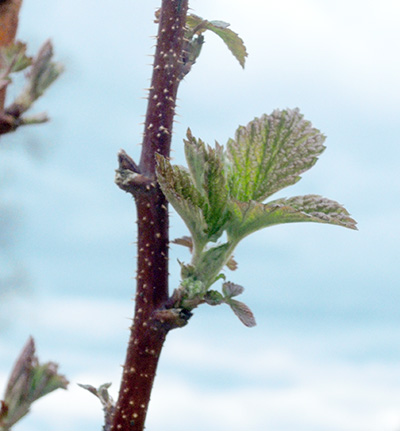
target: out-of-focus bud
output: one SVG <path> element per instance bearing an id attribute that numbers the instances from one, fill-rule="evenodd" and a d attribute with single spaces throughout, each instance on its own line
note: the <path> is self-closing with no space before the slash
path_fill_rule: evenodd
<path id="1" fill-rule="evenodd" d="M 35 347 L 34 340 L 30 337 L 15 364 L 8 382 L 3 401 L 1 401 L 0 414 L 0 431 L 8 431 L 18 421 L 28 413 L 33 402 L 53 391 L 60 388 L 65 389 L 69 383 L 63 375 L 58 374 L 58 365 L 52 362 L 40 364 L 35 354 Z"/>

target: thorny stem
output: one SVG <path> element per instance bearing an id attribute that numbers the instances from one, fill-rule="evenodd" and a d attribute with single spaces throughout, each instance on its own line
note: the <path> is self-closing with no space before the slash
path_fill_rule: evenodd
<path id="1" fill-rule="evenodd" d="M 174 327 L 160 317 L 168 300 L 168 218 L 167 201 L 155 181 L 155 152 L 169 158 L 171 139 L 177 92 L 181 76 L 181 65 L 184 30 L 188 5 L 188 0 L 162 0 L 152 80 L 150 89 L 141 159 L 138 167 L 125 153 L 120 153 L 120 170 L 128 167 L 133 177 L 139 173 L 138 177 L 149 179 L 148 184 L 129 191 L 134 195 L 137 209 L 138 225 L 138 264 L 135 315 L 131 331 L 119 395 L 112 424 L 111 430 L 132 431 L 143 431 L 152 388 L 160 353 L 168 331 Z"/>

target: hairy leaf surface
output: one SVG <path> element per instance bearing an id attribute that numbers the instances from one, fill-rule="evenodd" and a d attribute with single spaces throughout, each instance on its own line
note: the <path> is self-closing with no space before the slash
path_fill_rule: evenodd
<path id="1" fill-rule="evenodd" d="M 228 193 L 224 159 L 224 152 L 222 147 L 217 144 L 215 149 L 205 145 L 204 142 L 193 137 L 189 128 L 187 135 L 185 142 L 185 154 L 193 182 L 198 190 L 204 197 L 202 208 L 207 227 L 207 233 L 210 241 L 216 241 L 222 234 L 224 226 L 229 216 L 228 209 Z"/>
<path id="2" fill-rule="evenodd" d="M 253 200 L 261 202 L 274 193 L 287 186 L 294 184 L 300 179 L 299 175 L 312 167 L 325 148 L 323 144 L 325 137 L 307 121 L 303 118 L 298 109 L 281 111 L 276 109 L 271 115 L 265 115 L 250 122 L 246 127 L 241 126 L 237 129 L 234 140 L 230 139 L 227 145 L 227 153 L 230 164 L 230 170 L 229 185 L 232 196 L 243 202 Z"/>
<path id="3" fill-rule="evenodd" d="M 203 186 L 207 194 L 207 202 L 204 208 L 204 214 L 208 227 L 207 232 L 211 241 L 215 241 L 222 235 L 225 224 L 229 218 L 228 201 L 228 192 L 224 170 L 223 153 L 223 148 L 217 144 L 215 149 L 208 148 L 207 161 L 205 165 L 204 184 Z"/>
<path id="4" fill-rule="evenodd" d="M 287 199 L 281 199 L 273 201 L 268 205 L 280 205 L 283 210 L 283 223 L 292 222 L 300 222 L 307 221 L 332 224 L 337 225 L 355 230 L 357 230 L 356 221 L 351 217 L 346 209 L 336 201 L 328 199 L 318 195 L 307 195 L 303 196 L 298 196 Z"/>
<path id="5" fill-rule="evenodd" d="M 252 327 L 256 326 L 256 323 L 255 318 L 252 312 L 248 306 L 242 302 L 235 300 L 231 299 L 227 303 L 231 308 L 236 315 L 244 325 L 248 327 Z"/>
<path id="6" fill-rule="evenodd" d="M 204 218 L 202 208 L 204 203 L 204 199 L 194 185 L 190 175 L 186 169 L 180 166 L 172 166 L 168 160 L 157 154 L 157 176 L 160 187 L 168 200 L 184 221 L 189 229 L 195 241 L 205 242 L 207 226 Z"/>
<path id="7" fill-rule="evenodd" d="M 231 282 L 224 282 L 222 286 L 222 290 L 225 296 L 225 297 L 230 298 L 237 296 L 243 293 L 244 289 L 242 286 Z"/>
<path id="8" fill-rule="evenodd" d="M 206 145 L 201 139 L 197 139 L 193 137 L 190 129 L 188 129 L 187 134 L 187 139 L 184 139 L 184 143 L 185 157 L 188 164 L 189 170 L 195 185 L 199 190 L 201 192 L 203 192 L 204 182 L 204 175 L 205 165 L 208 157 L 207 156 Z"/>
<path id="9" fill-rule="evenodd" d="M 332 200 L 316 195 L 307 195 L 305 196 L 299 196 L 288 199 L 280 199 L 264 204 L 254 201 L 246 202 L 236 202 L 232 210 L 233 218 L 232 223 L 227 227 L 228 236 L 235 240 L 239 240 L 252 233 L 266 227 L 278 224 L 301 222 L 314 222 L 331 224 L 353 229 L 357 229 L 355 220 L 352 219 L 346 209 L 338 203 Z"/>

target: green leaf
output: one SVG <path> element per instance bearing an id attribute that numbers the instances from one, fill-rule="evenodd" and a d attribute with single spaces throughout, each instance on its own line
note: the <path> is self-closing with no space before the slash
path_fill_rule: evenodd
<path id="1" fill-rule="evenodd" d="M 187 139 L 184 139 L 184 145 L 185 155 L 188 165 L 189 170 L 195 185 L 201 193 L 203 191 L 204 181 L 204 177 L 205 165 L 208 158 L 205 143 L 200 139 L 194 138 L 192 134 L 190 128 L 187 131 Z"/>
<path id="2" fill-rule="evenodd" d="M 245 202 L 236 201 L 231 208 L 232 217 L 231 222 L 227 227 L 227 232 L 228 236 L 231 240 L 238 241 L 250 234 L 271 225 L 278 224 L 282 221 L 282 216 L 279 204 L 275 205 L 263 204 L 255 201 Z"/>
<path id="3" fill-rule="evenodd" d="M 195 33 L 195 30 L 199 29 L 205 29 L 205 25 L 208 21 L 196 15 L 192 14 L 191 14 L 189 15 L 188 15 L 186 20 L 186 24 L 189 30 Z"/>
<path id="4" fill-rule="evenodd" d="M 204 218 L 202 209 L 204 202 L 204 198 L 195 187 L 189 173 L 185 168 L 178 166 L 172 166 L 169 161 L 160 155 L 156 155 L 157 159 L 157 176 L 160 187 L 168 200 L 184 221 L 191 232 L 194 242 L 205 244 L 207 239 L 206 230 L 207 232 L 207 225 Z"/>
<path id="5" fill-rule="evenodd" d="M 209 240 L 215 242 L 222 235 L 224 227 L 230 216 L 228 208 L 228 192 L 223 157 L 223 148 L 217 144 L 215 149 L 208 148 L 207 160 L 205 165 L 204 182 L 203 186 L 207 194 L 207 200 L 204 209 L 204 214 L 206 221 Z"/>
<path id="6" fill-rule="evenodd" d="M 215 25 L 215 21 L 207 23 L 207 29 L 212 31 L 220 37 L 225 43 L 228 48 L 244 69 L 246 57 L 248 56 L 243 40 L 234 32 L 228 28 Z"/>
<path id="7" fill-rule="evenodd" d="M 225 22 L 216 20 L 212 21 L 209 21 L 192 14 L 187 16 L 187 24 L 189 31 L 187 36 L 191 40 L 195 34 L 200 34 L 206 30 L 210 30 L 219 36 L 224 42 L 228 48 L 244 69 L 245 61 L 247 55 L 246 48 L 242 39 L 238 35 L 238 34 L 229 29 L 229 24 Z"/>
<path id="8" fill-rule="evenodd" d="M 182 279 L 192 278 L 195 276 L 196 270 L 194 266 L 180 262 L 178 258 L 178 262 L 181 268 L 181 275 Z"/>
<path id="9" fill-rule="evenodd" d="M 193 137 L 189 128 L 187 135 L 187 139 L 184 140 L 185 146 L 185 154 L 187 161 L 191 178 L 198 191 L 204 196 L 202 208 L 207 227 L 208 240 L 216 242 L 222 234 L 225 224 L 229 217 L 228 204 L 228 193 L 223 148 L 217 144 L 215 149 L 206 146 L 204 142 Z"/>
<path id="10" fill-rule="evenodd" d="M 227 145 L 227 155 L 230 162 L 229 189 L 233 197 L 242 202 L 247 202 L 251 200 L 262 201 L 274 193 L 287 186 L 294 184 L 300 179 L 299 175 L 312 167 L 316 162 L 318 157 L 325 148 L 323 144 L 325 137 L 307 121 L 303 118 L 298 109 L 281 111 L 276 109 L 271 115 L 265 115 L 250 122 L 246 127 L 241 126 L 237 129 L 234 140 L 230 139 Z"/>
<path id="11" fill-rule="evenodd" d="M 278 205 L 281 207 L 283 223 L 294 222 L 313 222 L 324 223 L 342 226 L 350 229 L 357 230 L 356 221 L 352 218 L 350 216 L 347 210 L 337 202 L 318 195 L 307 195 L 303 196 L 298 196 L 287 199 L 280 199 L 273 201 L 269 205 L 273 206 Z"/>
<path id="12" fill-rule="evenodd" d="M 303 222 L 314 222 L 332 224 L 352 229 L 356 229 L 356 222 L 349 215 L 345 208 L 336 202 L 317 195 L 307 195 L 305 196 L 299 196 L 288 199 L 279 199 L 266 204 L 253 201 L 247 202 L 236 202 L 232 209 L 233 218 L 227 229 L 228 237 L 235 241 L 237 241 L 254 232 L 269 226 L 286 223 Z"/>

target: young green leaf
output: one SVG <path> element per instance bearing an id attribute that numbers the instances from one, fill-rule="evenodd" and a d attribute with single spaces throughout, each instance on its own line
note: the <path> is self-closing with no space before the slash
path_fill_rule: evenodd
<path id="1" fill-rule="evenodd" d="M 207 22 L 208 21 L 196 15 L 192 14 L 191 14 L 189 15 L 188 15 L 186 20 L 186 24 L 190 32 L 192 32 L 191 35 L 195 34 L 196 32 L 200 30 L 204 30 Z"/>
<path id="2" fill-rule="evenodd" d="M 271 115 L 265 115 L 250 122 L 246 127 L 241 126 L 237 129 L 234 140 L 230 139 L 227 145 L 227 154 L 230 165 L 229 185 L 231 194 L 239 201 L 246 202 L 251 200 L 262 201 L 274 193 L 287 186 L 294 184 L 300 179 L 299 175 L 312 167 L 325 148 L 323 144 L 325 137 L 307 121 L 303 118 L 298 109 L 281 111 L 276 109 Z"/>
<path id="3" fill-rule="evenodd" d="M 204 175 L 205 165 L 208 158 L 207 156 L 207 152 L 205 143 L 200 139 L 194 138 L 192 134 L 190 128 L 187 131 L 187 139 L 184 139 L 184 143 L 185 157 L 188 164 L 188 167 L 194 183 L 200 192 L 202 192 L 204 187 Z"/>
<path id="4" fill-rule="evenodd" d="M 213 21 L 208 23 L 207 29 L 212 31 L 220 37 L 234 56 L 238 61 L 240 65 L 244 68 L 245 64 L 246 57 L 248 56 L 243 40 L 238 36 L 238 34 L 229 29 L 229 28 L 214 24 L 218 21 Z"/>
<path id="5" fill-rule="evenodd" d="M 222 304 L 223 302 L 224 304 L 224 299 L 220 292 L 214 290 L 211 290 L 207 291 L 204 297 L 204 301 L 208 304 L 213 306 Z"/>
<path id="6" fill-rule="evenodd" d="M 204 182 L 203 186 L 207 194 L 207 201 L 204 207 L 204 215 L 208 226 L 207 231 L 209 240 L 215 242 L 222 235 L 224 227 L 230 216 L 228 206 L 228 192 L 223 157 L 223 148 L 217 144 L 215 150 L 208 147 L 207 160 L 205 165 Z"/>
<path id="7" fill-rule="evenodd" d="M 185 146 L 185 154 L 192 179 L 196 187 L 204 196 L 203 212 L 207 225 L 207 233 L 210 240 L 215 242 L 221 235 L 225 224 L 229 216 L 228 208 L 228 192 L 226 178 L 224 156 L 223 148 L 217 144 L 215 150 L 205 145 L 204 142 L 193 137 L 189 128 L 187 135 L 187 139 L 184 140 Z"/>
<path id="8" fill-rule="evenodd" d="M 207 225 L 203 215 L 202 208 L 204 204 L 204 199 L 194 185 L 189 173 L 185 168 L 178 166 L 172 166 L 169 161 L 160 155 L 157 155 L 157 176 L 160 187 L 170 203 L 182 218 L 189 229 L 195 242 L 205 244 L 207 241 Z"/>
<path id="9" fill-rule="evenodd" d="M 279 199 L 266 204 L 252 201 L 246 203 L 242 202 L 235 202 L 232 208 L 232 220 L 227 229 L 228 237 L 233 240 L 237 241 L 254 232 L 269 226 L 279 224 L 299 222 L 314 222 L 331 224 L 353 229 L 357 229 L 355 220 L 352 219 L 346 209 L 338 203 L 332 200 L 327 199 L 317 195 L 308 195 L 304 196 L 299 196 L 288 199 Z"/>
<path id="10" fill-rule="evenodd" d="M 252 233 L 269 226 L 281 223 L 282 217 L 282 211 L 280 205 L 276 204 L 277 205 L 264 204 L 254 201 L 245 202 L 235 201 L 231 208 L 232 221 L 228 224 L 227 229 L 228 238 L 234 241 L 238 241 L 242 239 L 246 236 Z"/>
<path id="11" fill-rule="evenodd" d="M 196 277 L 202 280 L 207 288 L 213 284 L 217 279 L 221 270 L 226 263 L 229 258 L 228 255 L 230 244 L 224 243 L 210 248 L 202 253 L 201 257 L 195 265 Z"/>
<path id="12" fill-rule="evenodd" d="M 209 21 L 192 14 L 187 16 L 187 25 L 189 29 L 187 36 L 191 41 L 195 34 L 200 34 L 205 31 L 208 30 L 212 31 L 222 39 L 228 48 L 244 69 L 245 60 L 248 55 L 243 40 L 238 35 L 238 34 L 229 29 L 229 24 L 225 22 L 216 20 L 212 21 Z"/>
<path id="13" fill-rule="evenodd" d="M 318 195 L 307 195 L 303 196 L 298 196 L 287 199 L 281 199 L 273 201 L 268 205 L 280 205 L 282 210 L 282 223 L 295 222 L 300 222 L 307 221 L 337 225 L 351 229 L 357 230 L 356 221 L 352 218 L 350 216 L 347 210 L 337 202 Z"/>

